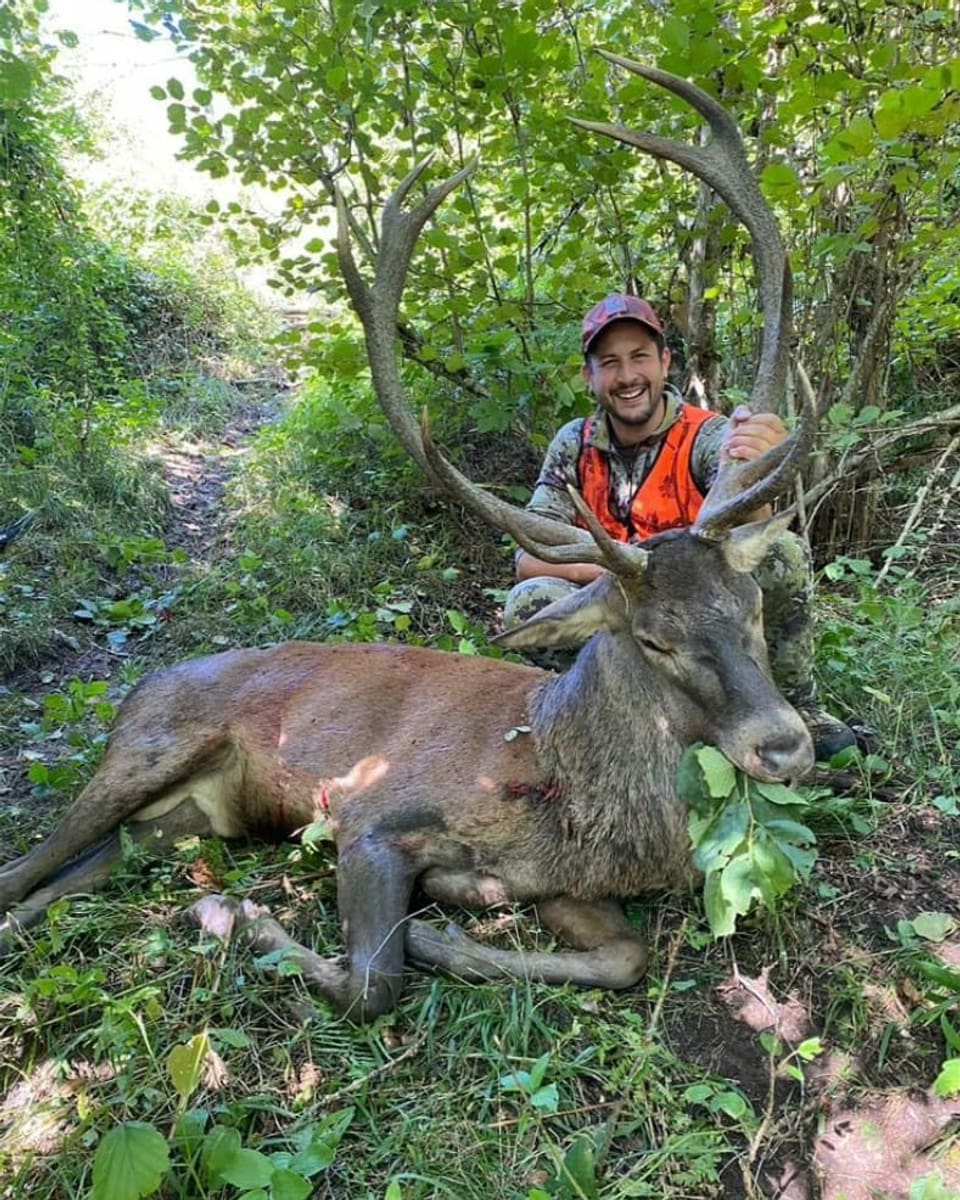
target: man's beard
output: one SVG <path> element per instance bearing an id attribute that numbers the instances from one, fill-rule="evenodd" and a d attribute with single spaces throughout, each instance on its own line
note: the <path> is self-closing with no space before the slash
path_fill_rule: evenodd
<path id="1" fill-rule="evenodd" d="M 640 401 L 646 401 L 635 406 L 630 404 L 625 410 L 619 407 L 619 397 L 611 396 L 605 406 L 608 413 L 625 426 L 640 426 L 648 424 L 651 420 L 655 419 L 663 403 L 663 392 L 656 396 L 649 387 L 641 394 Z"/>

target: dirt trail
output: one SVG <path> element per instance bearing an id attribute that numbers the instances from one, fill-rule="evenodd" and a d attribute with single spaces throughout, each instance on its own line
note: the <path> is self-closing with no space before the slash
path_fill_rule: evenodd
<path id="1" fill-rule="evenodd" d="M 276 399 L 255 400 L 235 417 L 216 443 L 205 442 L 169 444 L 161 449 L 160 456 L 171 499 L 171 519 L 165 534 L 168 549 L 182 548 L 194 562 L 209 563 L 221 548 L 227 514 L 222 507 L 226 486 L 239 460 L 249 452 L 253 436 L 260 428 L 276 418 L 278 407 Z"/>
<path id="2" fill-rule="evenodd" d="M 228 482 L 261 427 L 276 419 L 280 407 L 277 396 L 257 394 L 240 407 L 216 442 L 167 439 L 156 444 L 155 453 L 161 462 L 170 497 L 170 517 L 162 536 L 168 550 L 181 549 L 188 555 L 192 568 L 210 564 L 227 551 L 226 540 L 230 514 L 223 503 Z M 130 654 L 109 649 L 100 630 L 96 637 L 70 638 L 64 638 L 56 660 L 22 672 L 6 685 L 24 702 L 22 719 L 42 711 L 44 697 L 71 679 L 113 681 Z M 61 792 L 44 799 L 36 796 L 27 774 L 29 764 L 20 745 L 6 747 L 0 745 L 0 806 L 9 818 L 0 824 L 0 863 L 17 853 L 5 832 L 21 814 L 30 814 L 31 825 L 40 830 L 67 801 Z M 28 745 L 30 759 L 52 765 L 68 753 L 64 741 L 48 739 Z M 178 567 L 168 567 L 173 583 Z"/>

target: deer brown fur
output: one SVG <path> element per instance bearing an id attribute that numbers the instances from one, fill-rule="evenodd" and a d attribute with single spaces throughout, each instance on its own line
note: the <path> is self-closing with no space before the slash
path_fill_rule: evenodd
<path id="1" fill-rule="evenodd" d="M 194 907 L 196 920 L 212 931 L 236 930 L 261 950 L 287 948 L 322 995 L 352 1019 L 370 1019 L 396 1003 L 405 957 L 477 979 L 515 976 L 592 986 L 629 987 L 646 969 L 646 949 L 615 901 L 687 881 L 690 871 L 686 816 L 674 782 L 683 749 L 699 740 L 717 745 L 747 773 L 764 780 L 794 779 L 812 766 L 811 740 L 799 716 L 776 692 L 767 670 L 759 589 L 750 575 L 783 523 L 738 524 L 770 491 L 784 488 L 811 423 L 765 464 L 752 463 L 741 488 L 729 461 L 694 530 L 667 533 L 635 548 L 613 544 L 593 522 L 590 533 L 530 517 L 475 489 L 441 458 L 408 415 L 397 378 L 392 341 L 404 272 L 419 228 L 458 179 L 447 181 L 410 214 L 401 206 L 421 166 L 387 204 L 375 285 L 363 284 L 343 235 L 340 254 L 351 295 L 364 323 L 377 395 L 410 451 L 453 492 L 542 557 L 603 561 L 608 573 L 499 639 L 507 649 L 567 644 L 589 638 L 570 671 L 560 676 L 518 664 L 410 647 L 288 643 L 261 650 L 235 650 L 187 662 L 143 680 L 122 704 L 102 765 L 53 834 L 30 853 L 0 869 L 0 911 L 8 911 L 7 936 L 40 915 L 52 898 L 99 883 L 116 853 L 119 824 L 161 842 L 188 833 L 287 837 L 326 814 L 338 845 L 338 900 L 345 941 L 345 961 L 325 960 L 289 940 L 274 921 L 248 903 L 211 896 Z M 536 901 L 541 921 L 573 945 L 569 952 L 521 954 L 482 947 L 453 929 L 443 932 L 408 916 L 415 889 L 438 902 L 480 906 L 510 901 Z"/>

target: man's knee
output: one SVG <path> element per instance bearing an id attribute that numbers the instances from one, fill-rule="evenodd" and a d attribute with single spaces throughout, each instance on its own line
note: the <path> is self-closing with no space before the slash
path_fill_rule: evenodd
<path id="1" fill-rule="evenodd" d="M 529 620 L 554 601 L 562 599 L 579 590 L 579 586 L 567 580 L 543 576 L 529 578 L 515 585 L 509 592 L 505 601 L 503 615 L 503 631 L 509 631 Z M 530 649 L 523 651 L 523 655 L 529 662 L 546 670 L 561 672 L 568 670 L 577 656 L 578 648 L 555 647 L 551 649 L 540 650 Z"/>
<path id="2" fill-rule="evenodd" d="M 554 601 L 565 598 L 578 590 L 578 585 L 566 580 L 545 576 L 538 576 L 521 581 L 510 590 L 505 600 L 503 614 L 503 627 L 505 631 L 515 628 L 531 618 Z"/>
<path id="3" fill-rule="evenodd" d="M 813 569 L 811 551 L 806 538 L 792 531 L 785 531 L 776 540 L 754 573 L 754 578 L 764 593 L 796 594 L 809 592 L 812 588 Z"/>

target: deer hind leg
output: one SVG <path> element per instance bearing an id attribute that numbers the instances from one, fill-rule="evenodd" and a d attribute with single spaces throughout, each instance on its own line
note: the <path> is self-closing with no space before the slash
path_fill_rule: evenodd
<path id="1" fill-rule="evenodd" d="M 437 966 L 467 981 L 518 978 L 539 982 L 620 989 L 632 986 L 645 974 L 648 959 L 646 943 L 629 924 L 618 904 L 611 901 L 588 902 L 560 896 L 537 904 L 540 921 L 575 947 L 575 951 L 549 952 L 506 951 L 481 945 L 456 926 L 449 925 L 442 931 L 422 921 L 410 921 L 407 930 L 407 953 L 412 960 L 424 965 Z"/>
<path id="2" fill-rule="evenodd" d="M 258 956 L 282 953 L 286 963 L 296 967 L 302 978 L 342 1015 L 357 1023 L 368 1022 L 393 1008 L 400 994 L 404 961 L 404 926 L 417 868 L 407 852 L 371 833 L 351 844 L 341 853 L 338 865 L 338 904 L 346 945 L 346 962 L 323 958 L 294 940 L 264 908 L 213 894 L 194 905 L 188 916 L 205 931 L 224 938 L 235 932 Z"/>
<path id="3" fill-rule="evenodd" d="M 0 956 L 12 949 L 16 932 L 27 929 L 39 921 L 49 905 L 63 896 L 96 891 L 106 883 L 121 857 L 122 849 L 119 834 L 115 833 L 74 859 L 46 880 L 42 886 L 29 893 L 22 902 L 14 904 L 0 923 Z M 211 832 L 210 820 L 189 798 L 160 817 L 131 824 L 128 829 L 131 839 L 138 844 L 148 842 L 153 849 L 165 848 L 178 838 L 193 835 L 205 836 Z"/>
<path id="4" fill-rule="evenodd" d="M 153 803 L 179 790 L 181 798 L 189 794 L 188 781 L 201 774 L 212 778 L 226 769 L 237 754 L 227 735 L 219 731 L 208 737 L 182 735 L 176 730 L 165 731 L 162 727 L 149 729 L 149 739 L 133 721 L 128 729 L 120 720 L 99 769 L 48 837 L 30 852 L 0 867 L 0 914 L 4 913 L 73 859 L 143 811 L 146 816 L 161 815 L 147 811 Z M 161 807 L 173 810 L 177 800 Z"/>

